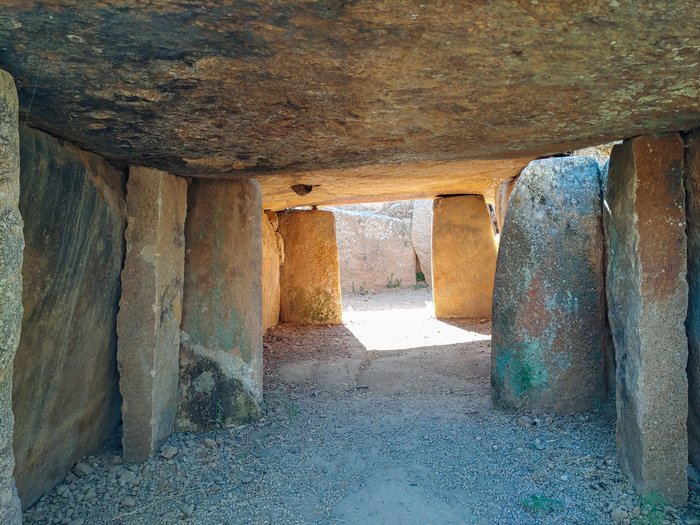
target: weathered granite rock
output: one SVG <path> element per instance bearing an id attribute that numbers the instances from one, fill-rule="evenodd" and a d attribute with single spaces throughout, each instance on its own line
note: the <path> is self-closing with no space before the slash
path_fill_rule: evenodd
<path id="1" fill-rule="evenodd" d="M 687 369 L 689 386 L 689 415 L 688 419 L 689 453 L 690 460 L 696 468 L 700 470 L 700 132 L 696 132 L 687 136 L 685 142 L 685 173 L 688 267 L 689 302 L 686 326 L 688 339 L 689 356 Z"/>
<path id="2" fill-rule="evenodd" d="M 23 294 L 24 314 L 21 339 L 15 361 L 13 399 L 16 421 L 14 443 L 17 465 L 15 474 L 20 497 L 25 508 L 63 477 L 77 459 L 90 452 L 115 430 L 120 420 L 120 399 L 118 386 L 116 322 L 120 292 L 120 275 L 125 249 L 125 175 L 97 156 L 77 149 L 40 132 L 21 128 L 21 178 L 20 209 L 25 221 L 24 231 L 26 244 L 23 268 L 24 287 Z"/>
<path id="3" fill-rule="evenodd" d="M 9 525 L 19 525 L 22 521 L 20 505 L 13 475 L 15 460 L 13 449 L 13 439 L 14 421 L 12 407 L 13 362 L 20 337 L 22 314 L 22 298 L 23 224 L 18 205 L 20 189 L 20 164 L 17 95 L 12 77 L 0 69 L 0 522 Z"/>
<path id="4" fill-rule="evenodd" d="M 262 399 L 262 207 L 259 186 L 253 181 L 195 180 L 189 187 L 187 216 L 185 228 L 185 273 L 181 335 L 179 402 L 177 420 L 177 428 L 184 431 L 203 431 L 217 426 L 252 420 L 259 416 Z"/>
<path id="5" fill-rule="evenodd" d="M 684 326 L 688 303 L 685 202 L 683 182 L 683 142 L 677 133 L 660 136 L 643 136 L 628 140 L 613 149 L 609 167 L 605 216 L 608 247 L 607 264 L 607 299 L 617 361 L 617 445 L 619 462 L 623 471 L 640 493 L 660 492 L 673 504 L 685 504 L 687 497 L 688 437 L 686 423 L 688 415 L 687 381 L 688 345 Z"/>
<path id="6" fill-rule="evenodd" d="M 144 461 L 153 456 L 163 442 L 172 432 L 175 422 L 179 373 L 180 325 L 182 314 L 182 291 L 184 276 L 184 227 L 187 204 L 187 181 L 158 170 L 136 166 L 131 166 L 127 186 L 127 205 L 126 256 L 121 276 L 122 291 L 117 322 L 120 389 L 122 395 L 123 455 L 126 461 Z"/>
<path id="7" fill-rule="evenodd" d="M 508 158 L 516 152 L 530 158 L 650 130 L 678 130 L 697 125 L 700 108 L 700 62 L 693 47 L 700 24 L 700 11 L 694 1 L 650 2 L 575 2 L 571 0 L 407 3 L 403 0 L 323 1 L 199 0 L 157 1 L 3 0 L 0 30 L 0 63 L 16 77 L 24 112 L 31 124 L 90 147 L 90 151 L 160 168 L 175 174 L 213 174 L 329 168 L 402 162 Z M 420 173 L 409 167 L 395 189 L 411 186 Z M 374 188 L 357 176 L 352 185 L 375 194 Z"/>
<path id="8" fill-rule="evenodd" d="M 498 232 L 502 234 L 508 207 L 508 203 L 513 190 L 517 181 L 517 177 L 513 178 L 500 184 L 495 192 L 494 201 L 494 210 L 496 217 Z"/>
<path id="9" fill-rule="evenodd" d="M 577 157 L 564 157 L 533 161 L 521 174 L 510 198 L 507 216 L 501 237 L 494 293 L 492 340 L 492 391 L 495 404 L 507 408 L 527 408 L 537 411 L 573 412 L 591 409 L 600 405 L 606 398 L 604 362 L 605 327 L 604 280 L 604 245 L 601 214 L 601 177 L 595 160 Z"/>
<path id="10" fill-rule="evenodd" d="M 332 212 L 317 210 L 291 210 L 279 214 L 279 232 L 284 240 L 285 254 L 285 261 L 281 268 L 280 283 L 281 292 L 280 321 L 303 324 L 340 324 L 342 320 L 342 308 L 337 244 L 336 239 L 335 218 Z"/>
<path id="11" fill-rule="evenodd" d="M 276 230 L 279 222 L 277 216 L 273 211 L 262 215 L 262 302 L 263 332 L 277 325 L 279 321 L 280 303 L 280 265 L 282 261 L 282 256 L 280 252 L 284 248 L 278 241 L 279 237 Z"/>
<path id="12" fill-rule="evenodd" d="M 467 195 L 436 199 L 433 204 L 432 248 L 432 277 L 435 314 L 436 318 L 469 318 L 478 319 L 491 318 L 493 290 L 497 252 L 496 242 L 489 212 L 483 196 L 477 195 Z"/>
<path id="13" fill-rule="evenodd" d="M 415 256 L 411 242 L 411 220 L 404 218 L 397 218 L 387 215 L 365 211 L 346 211 L 344 206 L 332 209 L 335 216 L 341 289 L 347 293 L 358 293 L 362 291 L 380 291 L 389 287 L 408 286 L 416 283 Z"/>
<path id="14" fill-rule="evenodd" d="M 411 242 L 422 272 L 428 285 L 432 286 L 432 234 L 433 212 L 433 200 L 415 200 L 414 202 L 411 223 Z"/>

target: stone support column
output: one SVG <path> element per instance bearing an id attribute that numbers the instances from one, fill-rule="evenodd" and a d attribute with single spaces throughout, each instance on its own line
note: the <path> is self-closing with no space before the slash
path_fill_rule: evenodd
<path id="1" fill-rule="evenodd" d="M 123 454 L 126 461 L 144 461 L 151 457 L 172 432 L 175 422 L 179 373 L 180 327 L 182 312 L 182 292 L 184 276 L 184 227 L 187 204 L 187 181 L 158 170 L 136 166 L 130 168 L 127 186 L 127 228 L 125 233 L 127 253 L 121 276 L 122 292 L 117 322 L 120 389 L 122 396 Z"/>
<path id="2" fill-rule="evenodd" d="M 579 157 L 567 157 L 534 161 L 523 171 L 510 198 L 508 213 L 501 237 L 495 283 L 492 334 L 492 382 L 494 402 L 499 406 L 513 409 L 526 408 L 541 412 L 575 412 L 597 408 L 606 398 L 604 354 L 605 344 L 604 244 L 602 224 L 601 175 L 595 160 Z"/>
<path id="3" fill-rule="evenodd" d="M 700 471 L 700 132 L 695 132 L 687 136 L 685 154 L 685 181 L 687 212 L 688 273 L 689 295 L 688 316 L 686 325 L 689 345 L 689 356 L 687 369 L 689 385 L 689 415 L 688 419 L 689 451 L 690 461 Z"/>
<path id="4" fill-rule="evenodd" d="M 659 492 L 675 505 L 685 504 L 687 497 L 688 440 L 686 422 L 688 415 L 688 384 L 686 372 L 688 361 L 688 343 L 685 330 L 688 302 L 685 201 L 683 181 L 684 147 L 679 134 L 637 137 L 614 147 L 611 157 L 606 195 L 606 232 L 608 236 L 607 289 L 609 316 L 616 351 L 617 373 L 617 444 L 619 461 L 623 471 L 640 493 Z"/>
<path id="5" fill-rule="evenodd" d="M 261 193 L 257 182 L 244 180 L 212 180 L 198 179 L 193 181 L 188 190 L 188 207 L 185 231 L 186 251 L 180 362 L 180 389 L 177 428 L 186 431 L 202 431 L 226 424 L 249 421 L 259 416 L 262 399 L 262 209 Z"/>
<path id="6" fill-rule="evenodd" d="M 432 253 L 432 279 L 435 314 L 436 318 L 460 318 L 491 319 L 493 288 L 496 264 L 497 248 L 489 211 L 483 197 L 479 195 L 466 195 L 435 199 L 433 206 Z"/>
<path id="7" fill-rule="evenodd" d="M 279 222 L 278 231 L 283 237 L 285 254 L 280 276 L 281 301 L 280 306 L 280 321 L 302 324 L 342 324 L 342 308 L 337 245 L 334 214 L 330 211 L 310 210 L 292 210 L 278 214 Z"/>
<path id="8" fill-rule="evenodd" d="M 15 463 L 13 448 L 13 437 L 14 419 L 12 409 L 13 363 L 20 337 L 23 308 L 22 303 L 22 270 L 24 243 L 22 219 L 18 208 L 20 178 L 18 115 L 18 99 L 12 76 L 0 69 L 0 522 L 9 525 L 18 525 L 22 523 L 21 509 L 13 475 Z"/>

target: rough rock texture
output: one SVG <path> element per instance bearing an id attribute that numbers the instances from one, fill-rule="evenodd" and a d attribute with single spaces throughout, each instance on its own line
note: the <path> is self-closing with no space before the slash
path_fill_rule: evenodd
<path id="1" fill-rule="evenodd" d="M 249 421 L 259 416 L 262 399 L 262 212 L 260 191 L 256 181 L 195 180 L 189 187 L 185 235 L 186 251 L 180 362 L 180 379 L 177 427 L 185 431 L 202 431 L 221 425 Z"/>
<path id="2" fill-rule="evenodd" d="M 492 301 L 497 252 L 496 242 L 489 212 L 483 197 L 479 195 L 468 195 L 436 199 L 433 204 L 432 248 L 432 282 L 436 318 L 459 318 L 490 319 L 492 310 Z"/>
<path id="3" fill-rule="evenodd" d="M 513 178 L 500 184 L 497 189 L 494 196 L 494 210 L 496 217 L 496 221 L 499 234 L 503 231 L 506 216 L 510 197 L 517 181 L 517 177 Z"/>
<path id="4" fill-rule="evenodd" d="M 611 156 L 606 194 L 607 270 L 607 299 L 617 361 L 617 439 L 618 457 L 622 470 L 641 493 L 659 492 L 674 504 L 684 504 L 687 499 L 686 469 L 688 454 L 686 419 L 688 415 L 687 381 L 688 343 L 684 327 L 688 305 L 685 202 L 683 182 L 683 142 L 677 134 L 633 138 L 614 148 Z"/>
<path id="5" fill-rule="evenodd" d="M 500 244 L 495 284 L 492 337 L 492 391 L 495 404 L 507 408 L 526 408 L 537 411 L 571 412 L 589 410 L 600 405 L 606 398 L 604 363 L 605 326 L 604 245 L 602 225 L 601 178 L 595 160 L 578 157 L 562 157 L 532 162 L 518 179 L 511 197 Z"/>
<path id="6" fill-rule="evenodd" d="M 687 223 L 688 273 L 689 294 L 688 315 L 686 325 L 689 346 L 689 355 L 687 368 L 689 387 L 689 415 L 688 419 L 689 453 L 691 462 L 700 471 L 700 132 L 696 132 L 686 136 L 685 163 L 686 213 Z"/>
<path id="7" fill-rule="evenodd" d="M 407 286 L 416 283 L 415 255 L 411 242 L 411 218 L 397 218 L 381 213 L 372 213 L 368 211 L 354 211 L 341 208 L 334 208 L 340 272 L 340 282 L 343 292 L 356 293 L 364 291 L 380 291 L 388 287 Z M 404 215 L 411 215 L 407 209 Z"/>
<path id="8" fill-rule="evenodd" d="M 533 157 L 499 160 L 433 161 L 362 166 L 357 167 L 308 171 L 268 172 L 256 175 L 262 189 L 264 208 L 278 211 L 302 205 L 342 205 L 399 200 L 430 199 L 448 194 L 492 194 L 501 183 L 517 176 Z M 302 184 L 312 187 L 310 192 L 300 195 L 293 190 L 293 185 Z"/>
<path id="9" fill-rule="evenodd" d="M 182 291 L 184 276 L 184 227 L 187 204 L 187 181 L 164 172 L 132 165 L 129 171 L 127 190 L 127 202 L 126 257 L 121 275 L 122 291 L 117 322 L 118 342 L 118 360 L 122 401 L 123 436 L 122 441 L 124 459 L 128 461 L 145 461 L 155 453 L 166 438 L 173 432 L 176 413 L 179 371 L 180 325 L 182 314 Z"/>
<path id="10" fill-rule="evenodd" d="M 120 274 L 125 251 L 125 175 L 100 158 L 62 143 L 47 135 L 27 128 L 21 128 L 21 182 L 20 207 L 25 223 L 24 231 L 26 244 L 23 268 L 24 287 L 23 294 L 24 314 L 21 337 L 14 367 L 13 405 L 16 418 L 14 445 L 17 463 L 16 480 L 22 503 L 26 507 L 63 477 L 78 458 L 94 449 L 115 430 L 120 420 L 120 399 L 118 386 L 116 322 L 120 292 Z"/>
<path id="11" fill-rule="evenodd" d="M 426 283 L 432 286 L 432 234 L 433 212 L 433 200 L 414 200 L 411 228 L 411 242 L 415 253 L 420 265 L 420 269 L 424 274 Z"/>
<path id="12" fill-rule="evenodd" d="M 280 321 L 302 324 L 340 324 L 342 320 L 342 308 L 338 256 L 334 215 L 331 211 L 311 210 L 291 210 L 279 214 L 279 232 L 284 240 L 285 260 L 281 269 L 280 282 L 281 292 Z"/>
<path id="13" fill-rule="evenodd" d="M 176 2 L 4 0 L 0 25 L 0 62 L 17 80 L 24 117 L 29 123 L 86 146 L 97 153 L 182 174 L 224 173 L 290 169 L 299 170 L 410 161 L 527 156 L 564 151 L 642 132 L 687 129 L 700 122 L 700 67 L 696 45 L 700 14 L 695 2 L 514 1 L 419 3 L 400 0 L 308 1 L 185 0 Z"/>
<path id="14" fill-rule="evenodd" d="M 263 332 L 277 325 L 279 321 L 280 303 L 280 266 L 283 260 L 283 245 L 280 241 L 281 237 L 277 232 L 278 220 L 274 211 L 262 215 L 262 308 Z"/>
<path id="15" fill-rule="evenodd" d="M 22 521 L 20 505 L 13 476 L 15 461 L 13 450 L 13 433 L 14 421 L 12 407 L 13 362 L 20 337 L 22 314 L 22 267 L 24 243 L 22 218 L 18 207 L 20 183 L 20 163 L 18 121 L 18 101 L 12 77 L 0 69 L 0 522 L 9 525 L 19 525 Z"/>

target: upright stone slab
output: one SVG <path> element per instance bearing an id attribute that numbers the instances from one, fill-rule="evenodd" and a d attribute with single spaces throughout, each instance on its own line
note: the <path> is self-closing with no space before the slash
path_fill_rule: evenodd
<path id="1" fill-rule="evenodd" d="M 115 431 L 121 421 L 116 329 L 120 292 L 120 276 L 125 253 L 126 204 L 125 199 L 126 174 L 98 156 L 78 149 L 42 132 L 23 126 L 20 131 L 20 210 L 24 219 L 23 304 L 24 310 L 22 332 L 14 363 L 13 402 L 15 417 L 14 445 L 16 462 L 15 477 L 19 496 L 25 508 L 63 479 L 78 459 L 94 450 Z"/>
<path id="2" fill-rule="evenodd" d="M 500 184 L 495 192 L 494 201 L 494 209 L 497 220 L 497 225 L 499 233 L 502 233 L 508 208 L 508 203 L 513 190 L 517 181 L 517 177 L 513 178 Z"/>
<path id="3" fill-rule="evenodd" d="M 262 399 L 262 295 L 261 286 L 262 264 L 262 206 L 260 189 L 256 181 L 238 180 L 211 180 L 197 179 L 189 186 L 185 238 L 185 273 L 181 335 L 179 404 L 176 427 L 185 431 L 203 431 L 217 426 L 249 421 L 259 416 Z"/>
<path id="4" fill-rule="evenodd" d="M 606 194 L 606 231 L 608 235 L 607 290 L 610 323 L 615 344 L 617 367 L 617 445 L 619 461 L 623 471 L 641 493 L 659 492 L 675 505 L 684 504 L 687 499 L 688 440 L 686 422 L 688 414 L 687 380 L 688 346 L 684 325 L 688 303 L 685 202 L 683 182 L 683 142 L 678 134 L 637 137 L 615 147 L 611 156 Z"/>
<path id="5" fill-rule="evenodd" d="M 23 225 L 18 206 L 20 166 L 19 158 L 18 103 L 17 95 L 12 77 L 0 69 L 0 522 L 9 525 L 19 525 L 22 521 L 20 504 L 13 475 L 15 460 L 13 449 L 13 437 L 14 421 L 12 407 L 13 363 L 20 337 L 23 307 L 22 302 Z"/>
<path id="6" fill-rule="evenodd" d="M 432 255 L 432 278 L 435 313 L 436 318 L 460 318 L 487 319 L 491 318 L 494 279 L 496 267 L 497 247 L 489 212 L 483 196 L 477 195 L 466 195 L 436 199 L 433 204 Z"/>
<path id="7" fill-rule="evenodd" d="M 187 180 L 153 169 L 135 166 L 130 168 L 127 186 L 127 203 L 126 256 L 121 276 L 122 291 L 117 322 L 118 340 L 118 359 L 122 400 L 123 435 L 122 440 L 124 458 L 128 461 L 144 461 L 153 456 L 164 440 L 173 432 L 177 407 L 177 394 L 179 373 L 180 325 L 182 314 L 182 291 L 184 276 L 184 227 L 187 204 Z"/>
<path id="8" fill-rule="evenodd" d="M 575 412 L 596 408 L 606 399 L 604 360 L 605 328 L 604 283 L 604 246 L 601 216 L 601 176 L 596 162 L 579 156 L 532 161 L 521 174 L 510 198 L 508 212 L 501 237 L 495 283 L 492 335 L 492 391 L 495 405 L 506 408 L 528 408 L 535 411 Z"/>
<path id="9" fill-rule="evenodd" d="M 688 254 L 688 273 L 689 295 L 688 314 L 686 326 L 688 339 L 689 356 L 687 369 L 689 385 L 689 415 L 688 419 L 689 455 L 691 463 L 700 471 L 700 132 L 696 132 L 686 136 L 685 163 L 685 176 Z"/>
<path id="10" fill-rule="evenodd" d="M 415 200 L 413 203 L 413 210 L 411 218 L 411 242 L 425 279 L 426 283 L 432 285 L 432 242 L 433 200 Z"/>
<path id="11" fill-rule="evenodd" d="M 276 230 L 279 222 L 274 212 L 266 212 L 262 217 L 262 289 L 263 333 L 277 325 L 279 321 L 280 303 L 280 267 L 283 256 L 281 252 L 283 247 L 279 241 L 279 236 Z"/>
<path id="12" fill-rule="evenodd" d="M 279 214 L 279 232 L 283 238 L 285 250 L 285 261 L 281 268 L 280 283 L 281 292 L 280 321 L 302 324 L 340 324 L 342 320 L 342 307 L 339 274 L 339 267 L 334 214 L 330 211 L 310 210 L 291 210 Z"/>

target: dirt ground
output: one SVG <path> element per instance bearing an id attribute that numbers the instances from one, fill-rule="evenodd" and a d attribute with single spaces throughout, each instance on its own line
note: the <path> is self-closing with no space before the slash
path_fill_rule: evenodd
<path id="1" fill-rule="evenodd" d="M 653 506 L 639 500 L 619 470 L 615 457 L 613 410 L 608 407 L 597 412 L 566 416 L 506 413 L 492 409 L 489 388 L 490 330 L 489 323 L 442 323 L 430 317 L 430 293 L 424 289 L 393 289 L 376 295 L 345 297 L 345 325 L 309 327 L 282 324 L 265 336 L 265 378 L 266 416 L 255 424 L 218 430 L 208 434 L 177 434 L 164 446 L 164 453 L 177 451 L 170 460 L 160 456 L 143 465 L 120 465 L 118 444 L 109 445 L 84 460 L 95 472 L 80 477 L 72 475 L 25 514 L 26 523 L 119 524 L 380 524 L 413 525 L 468 524 L 472 525 L 585 524 L 700 524 L 700 509 L 697 493 L 687 509 Z"/>

